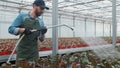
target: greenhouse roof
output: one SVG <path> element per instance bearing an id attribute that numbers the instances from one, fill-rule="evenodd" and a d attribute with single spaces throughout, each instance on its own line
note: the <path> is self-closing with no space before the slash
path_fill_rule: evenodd
<path id="1" fill-rule="evenodd" d="M 73 16 L 88 17 L 92 17 L 96 19 L 96 18 L 105 19 L 110 19 L 111 21 L 112 15 L 112 0 L 58 0 L 58 6 L 59 14 L 68 14 Z M 20 10 L 30 10 L 33 8 L 31 7 L 34 0 L 0 0 L 0 10 L 3 11 L 7 11 L 5 12 L 11 11 L 11 12 L 15 11 L 16 12 L 20 12 Z M 120 18 L 120 0 L 117 0 L 116 4 L 117 8 L 116 7 L 117 12 L 116 14 L 117 18 Z M 45 0 L 46 4 L 50 9 L 50 10 L 46 12 L 53 12 L 51 11 L 52 9 L 52 1 L 54 0 Z M 13 9 L 15 10 L 12 10 Z"/>

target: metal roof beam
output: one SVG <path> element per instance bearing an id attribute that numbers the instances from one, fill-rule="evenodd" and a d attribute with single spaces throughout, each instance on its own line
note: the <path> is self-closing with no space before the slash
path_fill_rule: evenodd
<path id="1" fill-rule="evenodd" d="M 86 10 L 91 10 L 103 8 L 107 8 L 111 7 L 112 8 L 112 6 L 107 6 L 103 7 L 97 7 L 97 8 L 85 9 L 74 11 L 73 12 L 85 11 Z M 115 5 L 118 6 L 120 6 L 120 4 Z M 111 9 L 111 10 L 112 10 L 113 9 Z"/>
<path id="2" fill-rule="evenodd" d="M 4 2 L 17 4 L 21 5 L 25 5 L 25 4 L 17 2 L 15 2 L 7 0 L 0 0 L 0 1 Z"/>
<path id="3" fill-rule="evenodd" d="M 77 3 L 70 5 L 65 5 L 58 8 L 62 8 L 70 6 L 81 5 L 87 4 L 95 2 L 99 2 L 95 0 L 96 1 L 84 2 L 80 3 L 82 2 L 78 3 Z"/>
<path id="4" fill-rule="evenodd" d="M 8 8 L 19 9 L 17 10 L 21 9 L 18 7 L 5 5 L 0 5 L 1 6 L 10 7 Z M 22 8 L 22 9 L 27 10 L 32 10 L 27 8 Z"/>

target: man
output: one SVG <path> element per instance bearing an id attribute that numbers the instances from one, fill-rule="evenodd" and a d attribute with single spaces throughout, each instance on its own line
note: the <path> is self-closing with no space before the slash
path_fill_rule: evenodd
<path id="1" fill-rule="evenodd" d="M 44 40 L 44 35 L 47 31 L 47 29 L 46 29 L 42 20 L 42 19 L 39 18 L 39 16 L 40 16 L 44 13 L 44 9 L 50 9 L 47 7 L 46 6 L 43 0 L 35 0 L 33 4 L 33 9 L 29 12 L 31 13 L 23 14 L 24 13 L 19 14 L 15 20 L 14 20 L 13 24 L 9 27 L 8 32 L 9 30 L 9 33 L 16 35 L 20 35 L 20 36 L 24 34 L 25 34 L 25 35 L 20 42 L 18 46 L 16 52 L 17 50 L 17 59 L 16 59 L 17 61 L 21 60 L 25 60 L 29 62 L 33 61 L 39 58 L 38 50 L 37 41 L 38 37 L 41 42 Z M 31 32 L 32 29 L 41 29 L 41 31 L 39 31 Z"/>

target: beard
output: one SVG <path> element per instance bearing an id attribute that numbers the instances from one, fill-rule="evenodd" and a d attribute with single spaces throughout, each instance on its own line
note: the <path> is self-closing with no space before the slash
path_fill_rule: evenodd
<path id="1" fill-rule="evenodd" d="M 37 10 L 36 9 L 35 13 L 37 17 L 42 15 L 42 12 L 40 12 Z"/>

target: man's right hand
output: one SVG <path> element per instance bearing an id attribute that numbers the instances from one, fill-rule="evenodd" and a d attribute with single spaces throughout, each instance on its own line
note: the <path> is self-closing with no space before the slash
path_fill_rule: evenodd
<path id="1" fill-rule="evenodd" d="M 26 35 L 28 35 L 32 33 L 30 30 L 30 29 L 25 28 L 24 32 L 22 32 Z"/>
<path id="2" fill-rule="evenodd" d="M 20 34 L 25 33 L 23 34 L 28 35 L 32 33 L 30 30 L 31 29 L 24 28 L 20 28 L 19 31 L 19 33 L 22 33 Z"/>

